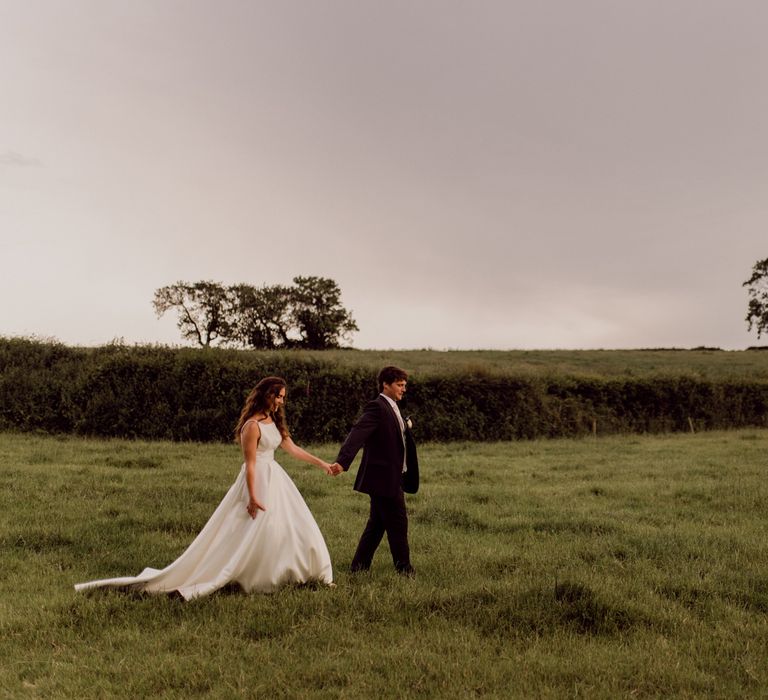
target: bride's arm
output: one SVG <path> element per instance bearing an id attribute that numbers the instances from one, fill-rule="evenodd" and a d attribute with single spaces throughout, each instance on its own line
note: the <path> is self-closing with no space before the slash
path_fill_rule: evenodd
<path id="1" fill-rule="evenodd" d="M 332 475 L 332 470 L 331 465 L 319 458 L 311 454 L 294 443 L 290 437 L 285 437 L 280 446 L 290 455 L 300 460 L 316 466 L 323 470 L 327 474 Z"/>
<path id="2" fill-rule="evenodd" d="M 259 510 L 266 510 L 265 506 L 259 501 L 256 486 L 256 457 L 257 449 L 260 438 L 260 429 L 257 422 L 253 421 L 244 427 L 241 438 L 241 445 L 244 453 L 246 473 L 246 479 L 249 495 L 249 503 L 247 509 L 250 516 L 255 518 Z"/>

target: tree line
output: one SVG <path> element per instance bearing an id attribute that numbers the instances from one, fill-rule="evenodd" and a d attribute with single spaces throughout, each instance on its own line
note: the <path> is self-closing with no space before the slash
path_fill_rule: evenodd
<path id="1" fill-rule="evenodd" d="M 341 290 L 333 279 L 315 276 L 296 276 L 292 285 L 263 285 L 259 287 L 243 283 L 228 286 L 212 281 L 186 282 L 182 281 L 156 289 L 152 303 L 158 317 L 174 309 L 177 314 L 177 325 L 183 338 L 205 348 L 215 344 L 226 346 L 259 349 L 280 349 L 291 348 L 324 349 L 340 347 L 342 341 L 359 329 L 350 312 L 341 305 Z"/>
<path id="2" fill-rule="evenodd" d="M 263 285 L 259 287 L 244 283 L 228 286 L 212 281 L 186 282 L 182 281 L 157 289 L 154 294 L 153 305 L 158 317 L 171 310 L 177 311 L 177 325 L 183 338 L 203 347 L 208 347 L 215 343 L 223 346 L 262 349 L 283 349 L 292 348 L 325 349 L 340 347 L 342 341 L 359 329 L 350 312 L 342 306 L 340 289 L 333 279 L 314 276 L 298 276 L 293 278 L 293 285 Z M 750 331 L 756 329 L 758 338 L 768 331 L 768 258 L 755 262 L 750 278 L 742 283 L 748 289 L 749 299 L 746 320 Z"/>

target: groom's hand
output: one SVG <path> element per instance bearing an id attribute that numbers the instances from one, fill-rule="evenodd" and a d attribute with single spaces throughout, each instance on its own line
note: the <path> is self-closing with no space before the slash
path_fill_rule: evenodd
<path id="1" fill-rule="evenodd" d="M 338 475 L 344 471 L 342 466 L 337 462 L 331 465 L 331 473 L 334 477 Z"/>

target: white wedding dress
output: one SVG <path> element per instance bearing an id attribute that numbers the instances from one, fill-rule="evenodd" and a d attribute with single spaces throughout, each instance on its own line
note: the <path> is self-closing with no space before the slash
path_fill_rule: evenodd
<path id="1" fill-rule="evenodd" d="M 329 552 L 318 526 L 297 488 L 284 470 L 274 459 L 274 452 L 283 439 L 274 423 L 259 423 L 261 436 L 258 444 L 256 462 L 257 492 L 265 509 L 252 519 L 246 511 L 249 498 L 244 464 L 238 477 L 200 533 L 179 558 L 162 570 L 147 568 L 137 576 L 98 580 L 74 585 L 78 591 L 102 587 L 124 588 L 155 593 L 177 592 L 187 600 L 207 595 L 230 583 L 237 583 L 247 592 L 269 592 L 286 583 L 298 583 L 316 580 L 328 584 L 332 583 L 332 570 Z"/>

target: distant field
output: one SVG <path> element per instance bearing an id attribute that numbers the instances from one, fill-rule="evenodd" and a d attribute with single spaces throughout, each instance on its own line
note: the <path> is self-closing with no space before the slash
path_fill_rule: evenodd
<path id="1" fill-rule="evenodd" d="M 0 374 L 6 364 L 41 369 L 63 362 L 87 365 L 120 355 L 131 357 L 182 358 L 218 357 L 223 365 L 256 364 L 284 366 L 308 361 L 323 364 L 331 364 L 346 368 L 367 368 L 374 372 L 386 364 L 396 364 L 416 374 L 434 376 L 449 374 L 458 375 L 532 375 L 537 376 L 570 375 L 593 377 L 613 377 L 686 376 L 704 379 L 768 379 L 768 346 L 763 350 L 728 351 L 708 349 L 674 350 L 457 350 L 441 351 L 428 349 L 414 350 L 357 350 L 353 349 L 313 351 L 295 349 L 279 351 L 243 350 L 152 345 L 123 345 L 117 344 L 94 347 L 67 346 L 59 343 L 0 336 Z"/>
<path id="2" fill-rule="evenodd" d="M 339 584 L 336 589 L 287 588 L 273 595 L 246 595 L 228 590 L 191 603 L 110 592 L 75 594 L 72 584 L 94 578 L 137 573 L 146 565 L 160 567 L 177 557 L 202 526 L 238 472 L 240 460 L 234 445 L 102 440 L 0 434 L 0 685 L 2 697 L 422 698 L 729 698 L 764 697 L 768 686 L 768 482 L 766 478 L 767 430 L 743 430 L 686 435 L 485 443 L 430 444 L 422 447 L 423 490 L 409 500 L 415 581 L 394 577 L 384 544 L 370 575 L 352 579 L 346 572 L 367 511 L 366 498 L 351 491 L 352 474 L 331 479 L 290 459 L 281 460 L 303 493 L 327 539 Z M 325 458 L 334 457 L 335 445 L 315 448 Z"/>
<path id="3" fill-rule="evenodd" d="M 768 351 L 654 350 L 560 350 L 556 351 L 534 350 L 495 351 L 491 350 L 461 351 L 409 350 L 404 351 L 354 350 L 332 351 L 290 351 L 293 357 L 310 357 L 320 360 L 331 361 L 342 366 L 362 366 L 377 369 L 386 364 L 395 364 L 415 373 L 434 375 L 447 373 L 468 374 L 529 374 L 542 375 L 561 374 L 595 376 L 616 376 L 685 375 L 701 378 L 768 378 Z"/>

